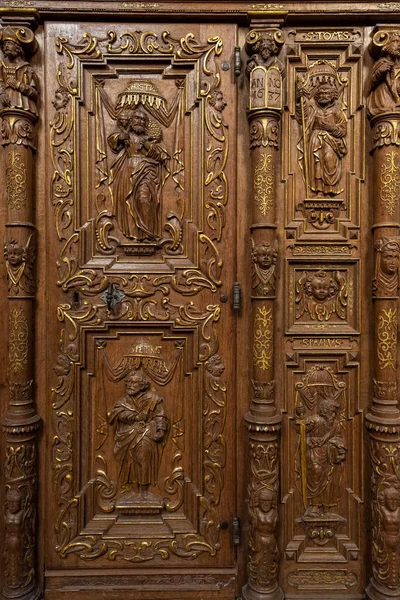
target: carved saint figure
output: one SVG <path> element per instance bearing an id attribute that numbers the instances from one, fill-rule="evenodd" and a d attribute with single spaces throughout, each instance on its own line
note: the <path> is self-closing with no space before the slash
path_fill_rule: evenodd
<path id="1" fill-rule="evenodd" d="M 253 507 L 250 509 L 251 519 L 250 541 L 251 555 L 249 563 L 249 575 L 258 585 L 266 587 L 276 579 L 278 564 L 278 549 L 275 536 L 278 517 L 276 505 L 276 492 L 266 487 L 257 492 Z"/>
<path id="2" fill-rule="evenodd" d="M 20 584 L 20 568 L 22 559 L 23 545 L 23 518 L 22 495 L 17 489 L 10 489 L 6 495 L 5 533 L 5 544 L 6 584 L 8 588 L 18 588 Z"/>
<path id="3" fill-rule="evenodd" d="M 260 37 L 256 44 L 253 45 L 252 49 L 254 53 L 247 62 L 246 71 L 246 75 L 250 78 L 251 71 L 258 66 L 262 66 L 268 69 L 273 66 L 277 67 L 282 77 L 285 75 L 285 70 L 283 64 L 277 57 L 280 49 L 275 38 L 274 33 L 267 33 Z"/>
<path id="4" fill-rule="evenodd" d="M 129 238 L 141 241 L 156 241 L 159 237 L 159 228 L 161 193 L 163 182 L 163 171 L 164 163 L 168 158 L 168 154 L 157 142 L 161 140 L 161 129 L 155 121 L 150 121 L 146 112 L 142 107 L 132 111 L 125 109 L 117 117 L 118 130 L 108 137 L 108 143 L 112 151 L 118 155 L 110 170 L 110 186 L 115 214 L 119 226 L 124 235 Z"/>
<path id="5" fill-rule="evenodd" d="M 346 312 L 348 293 L 348 286 L 345 278 L 340 272 L 336 272 L 332 275 L 322 269 L 318 271 L 310 273 L 304 272 L 296 284 L 296 296 L 295 301 L 297 305 L 296 315 L 296 319 L 301 318 L 306 312 L 312 320 L 328 321 L 334 313 L 341 319 L 346 319 Z"/>
<path id="6" fill-rule="evenodd" d="M 121 465 L 119 477 L 122 492 L 129 492 L 135 486 L 141 497 L 146 498 L 149 493 L 149 486 L 156 485 L 157 477 L 168 428 L 168 422 L 163 400 L 157 393 L 150 388 L 150 383 L 146 376 L 139 371 L 132 371 L 125 377 L 125 393 L 116 403 L 108 415 L 109 424 L 115 423 L 114 453 L 120 455 Z"/>
<path id="7" fill-rule="evenodd" d="M 304 404 L 298 403 L 296 409 L 296 427 L 300 437 L 295 467 L 301 487 L 305 509 L 304 517 L 330 517 L 329 509 L 337 505 L 342 493 L 341 487 L 343 472 L 343 463 L 346 457 L 347 447 L 342 432 L 339 398 L 343 391 L 344 383 L 338 383 L 337 379 L 327 367 L 316 367 L 311 369 L 303 381 L 297 384 L 296 387 Z M 310 416 L 305 416 L 306 408 L 315 410 Z"/>
<path id="8" fill-rule="evenodd" d="M 253 262 L 252 283 L 252 294 L 258 296 L 267 296 L 273 294 L 275 291 L 275 281 L 276 277 L 275 272 L 277 257 L 277 250 L 272 244 L 265 242 L 254 247 L 252 253 Z"/>
<path id="9" fill-rule="evenodd" d="M 299 160 L 306 186 L 306 193 L 312 192 L 318 195 L 333 196 L 340 194 L 343 190 L 341 186 L 342 168 L 342 159 L 347 153 L 346 137 L 347 131 L 347 119 L 341 100 L 343 86 L 334 67 L 328 61 L 320 60 L 311 66 L 306 77 L 298 84 L 296 113 L 302 129 L 302 136 L 297 146 L 300 153 Z"/>
<path id="10" fill-rule="evenodd" d="M 400 240 L 396 238 L 390 238 L 384 237 L 379 239 L 375 243 L 375 249 L 377 253 L 375 267 L 375 276 L 373 282 L 373 295 L 376 297 L 394 297 L 398 295 L 399 279 Z"/>
<path id="11" fill-rule="evenodd" d="M 20 34 L 26 34 L 29 30 L 25 28 L 13 28 L 8 26 L 1 30 L 0 46 L 4 57 L 0 64 L 0 108 L 6 108 L 11 107 L 26 110 L 37 116 L 36 101 L 38 97 L 37 80 L 33 69 L 24 59 L 24 52 L 23 45 L 29 50 L 33 51 L 35 42 L 33 36 L 26 39 Z"/>
<path id="12" fill-rule="evenodd" d="M 369 79 L 367 97 L 367 110 L 370 117 L 384 113 L 393 111 L 400 106 L 400 32 L 377 32 L 374 36 L 373 41 L 380 51 L 381 57 L 376 61 L 371 70 Z"/>

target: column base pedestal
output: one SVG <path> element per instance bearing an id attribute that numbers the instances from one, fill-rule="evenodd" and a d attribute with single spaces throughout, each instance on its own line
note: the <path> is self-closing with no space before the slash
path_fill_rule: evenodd
<path id="1" fill-rule="evenodd" d="M 278 584 L 273 587 L 269 589 L 263 588 L 258 588 L 258 586 L 251 587 L 251 584 L 247 584 L 243 587 L 242 592 L 243 600 L 284 600 L 284 595 L 281 589 Z"/>
<path id="2" fill-rule="evenodd" d="M 400 586 L 395 588 L 390 588 L 386 586 L 380 584 L 372 577 L 366 591 L 366 598 L 369 600 L 398 600 L 400 597 Z"/>

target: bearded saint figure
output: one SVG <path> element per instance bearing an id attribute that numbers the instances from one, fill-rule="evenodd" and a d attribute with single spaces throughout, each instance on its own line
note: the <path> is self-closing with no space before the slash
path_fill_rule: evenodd
<path id="1" fill-rule="evenodd" d="M 117 121 L 119 129 L 108 137 L 108 143 L 112 151 L 118 155 L 110 170 L 110 187 L 116 219 L 122 232 L 126 237 L 134 240 L 154 242 L 160 238 L 160 214 L 161 194 L 163 182 L 163 166 L 169 155 L 156 142 L 161 139 L 161 130 L 154 121 L 155 127 L 151 128 L 149 122 L 149 118 L 144 109 L 138 107 L 135 111 L 123 110 L 119 115 Z"/>

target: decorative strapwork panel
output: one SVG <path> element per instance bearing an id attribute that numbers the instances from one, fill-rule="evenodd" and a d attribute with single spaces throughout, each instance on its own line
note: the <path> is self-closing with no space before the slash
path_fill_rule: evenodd
<path id="1" fill-rule="evenodd" d="M 58 276 L 50 309 L 59 322 L 51 328 L 57 334 L 49 349 L 55 369 L 51 398 L 54 434 L 51 462 L 54 483 L 48 499 L 54 525 L 53 545 L 48 549 L 48 566 L 59 569 L 73 565 L 111 567 L 115 560 L 122 566 L 232 566 L 234 558 L 229 533 L 220 530 L 220 521 L 228 521 L 234 513 L 233 481 L 235 461 L 226 462 L 227 454 L 234 456 L 234 410 L 229 410 L 234 387 L 233 318 L 229 303 L 219 305 L 220 292 L 229 292 L 234 280 L 235 212 L 231 197 L 234 167 L 229 161 L 229 131 L 224 114 L 236 111 L 234 90 L 228 73 L 220 71 L 220 62 L 234 45 L 234 27 L 219 28 L 181 25 L 167 31 L 157 24 L 124 26 L 107 31 L 103 25 L 92 24 L 89 32 L 74 30 L 69 38 L 64 27 L 53 25 L 47 33 L 59 62 L 57 80 L 49 84 L 54 113 L 49 124 L 51 161 L 51 194 L 54 211 L 53 239 L 58 241 L 52 260 Z M 209 590 L 217 584 L 211 576 Z"/>
<path id="2" fill-rule="evenodd" d="M 287 212 L 286 221 L 289 237 L 301 240 L 318 240 L 322 234 L 325 241 L 346 240 L 348 230 L 359 228 L 360 202 L 360 184 L 364 176 L 364 128 L 362 107 L 362 63 L 360 49 L 362 31 L 350 29 L 339 32 L 329 28 L 323 31 L 300 29 L 288 33 L 287 56 L 288 116 L 285 120 L 283 163 L 283 176 L 286 181 Z"/>
<path id="3" fill-rule="evenodd" d="M 326 577 L 334 582 L 341 570 L 353 591 L 361 590 L 363 584 L 361 559 L 362 529 L 360 509 L 363 499 L 363 479 L 361 466 L 363 462 L 363 428 L 359 405 L 359 367 L 356 353 L 352 352 L 317 350 L 300 350 L 287 355 L 286 372 L 287 415 L 282 459 L 283 535 L 285 585 L 287 589 L 292 588 L 313 590 L 315 594 L 324 594 L 326 583 L 323 578 L 316 578 L 303 588 L 300 575 L 299 564 L 314 568 L 323 566 Z M 331 589 L 336 593 L 348 587 L 338 580 Z"/>

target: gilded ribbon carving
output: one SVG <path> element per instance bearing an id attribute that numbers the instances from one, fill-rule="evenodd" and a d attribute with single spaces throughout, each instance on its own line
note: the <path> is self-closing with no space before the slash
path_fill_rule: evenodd
<path id="1" fill-rule="evenodd" d="M 0 62 L 0 89 L 1 129 L 5 178 L 5 197 L 7 201 L 7 216 L 4 252 L 8 283 L 8 312 L 9 328 L 8 351 L 8 402 L 3 422 L 6 437 L 4 474 L 5 488 L 4 522 L 5 526 L 4 552 L 2 559 L 4 578 L 3 598 L 36 600 L 41 596 L 36 581 L 36 520 L 37 484 L 36 437 L 39 426 L 39 419 L 35 409 L 33 391 L 33 318 L 32 303 L 35 291 L 35 285 L 33 269 L 36 256 L 32 190 L 33 168 L 32 152 L 35 148 L 34 130 L 38 115 L 36 103 L 39 94 L 37 75 L 27 60 L 37 51 L 37 42 L 30 28 L 8 25 L 0 30 L 0 46 L 3 57 Z"/>

